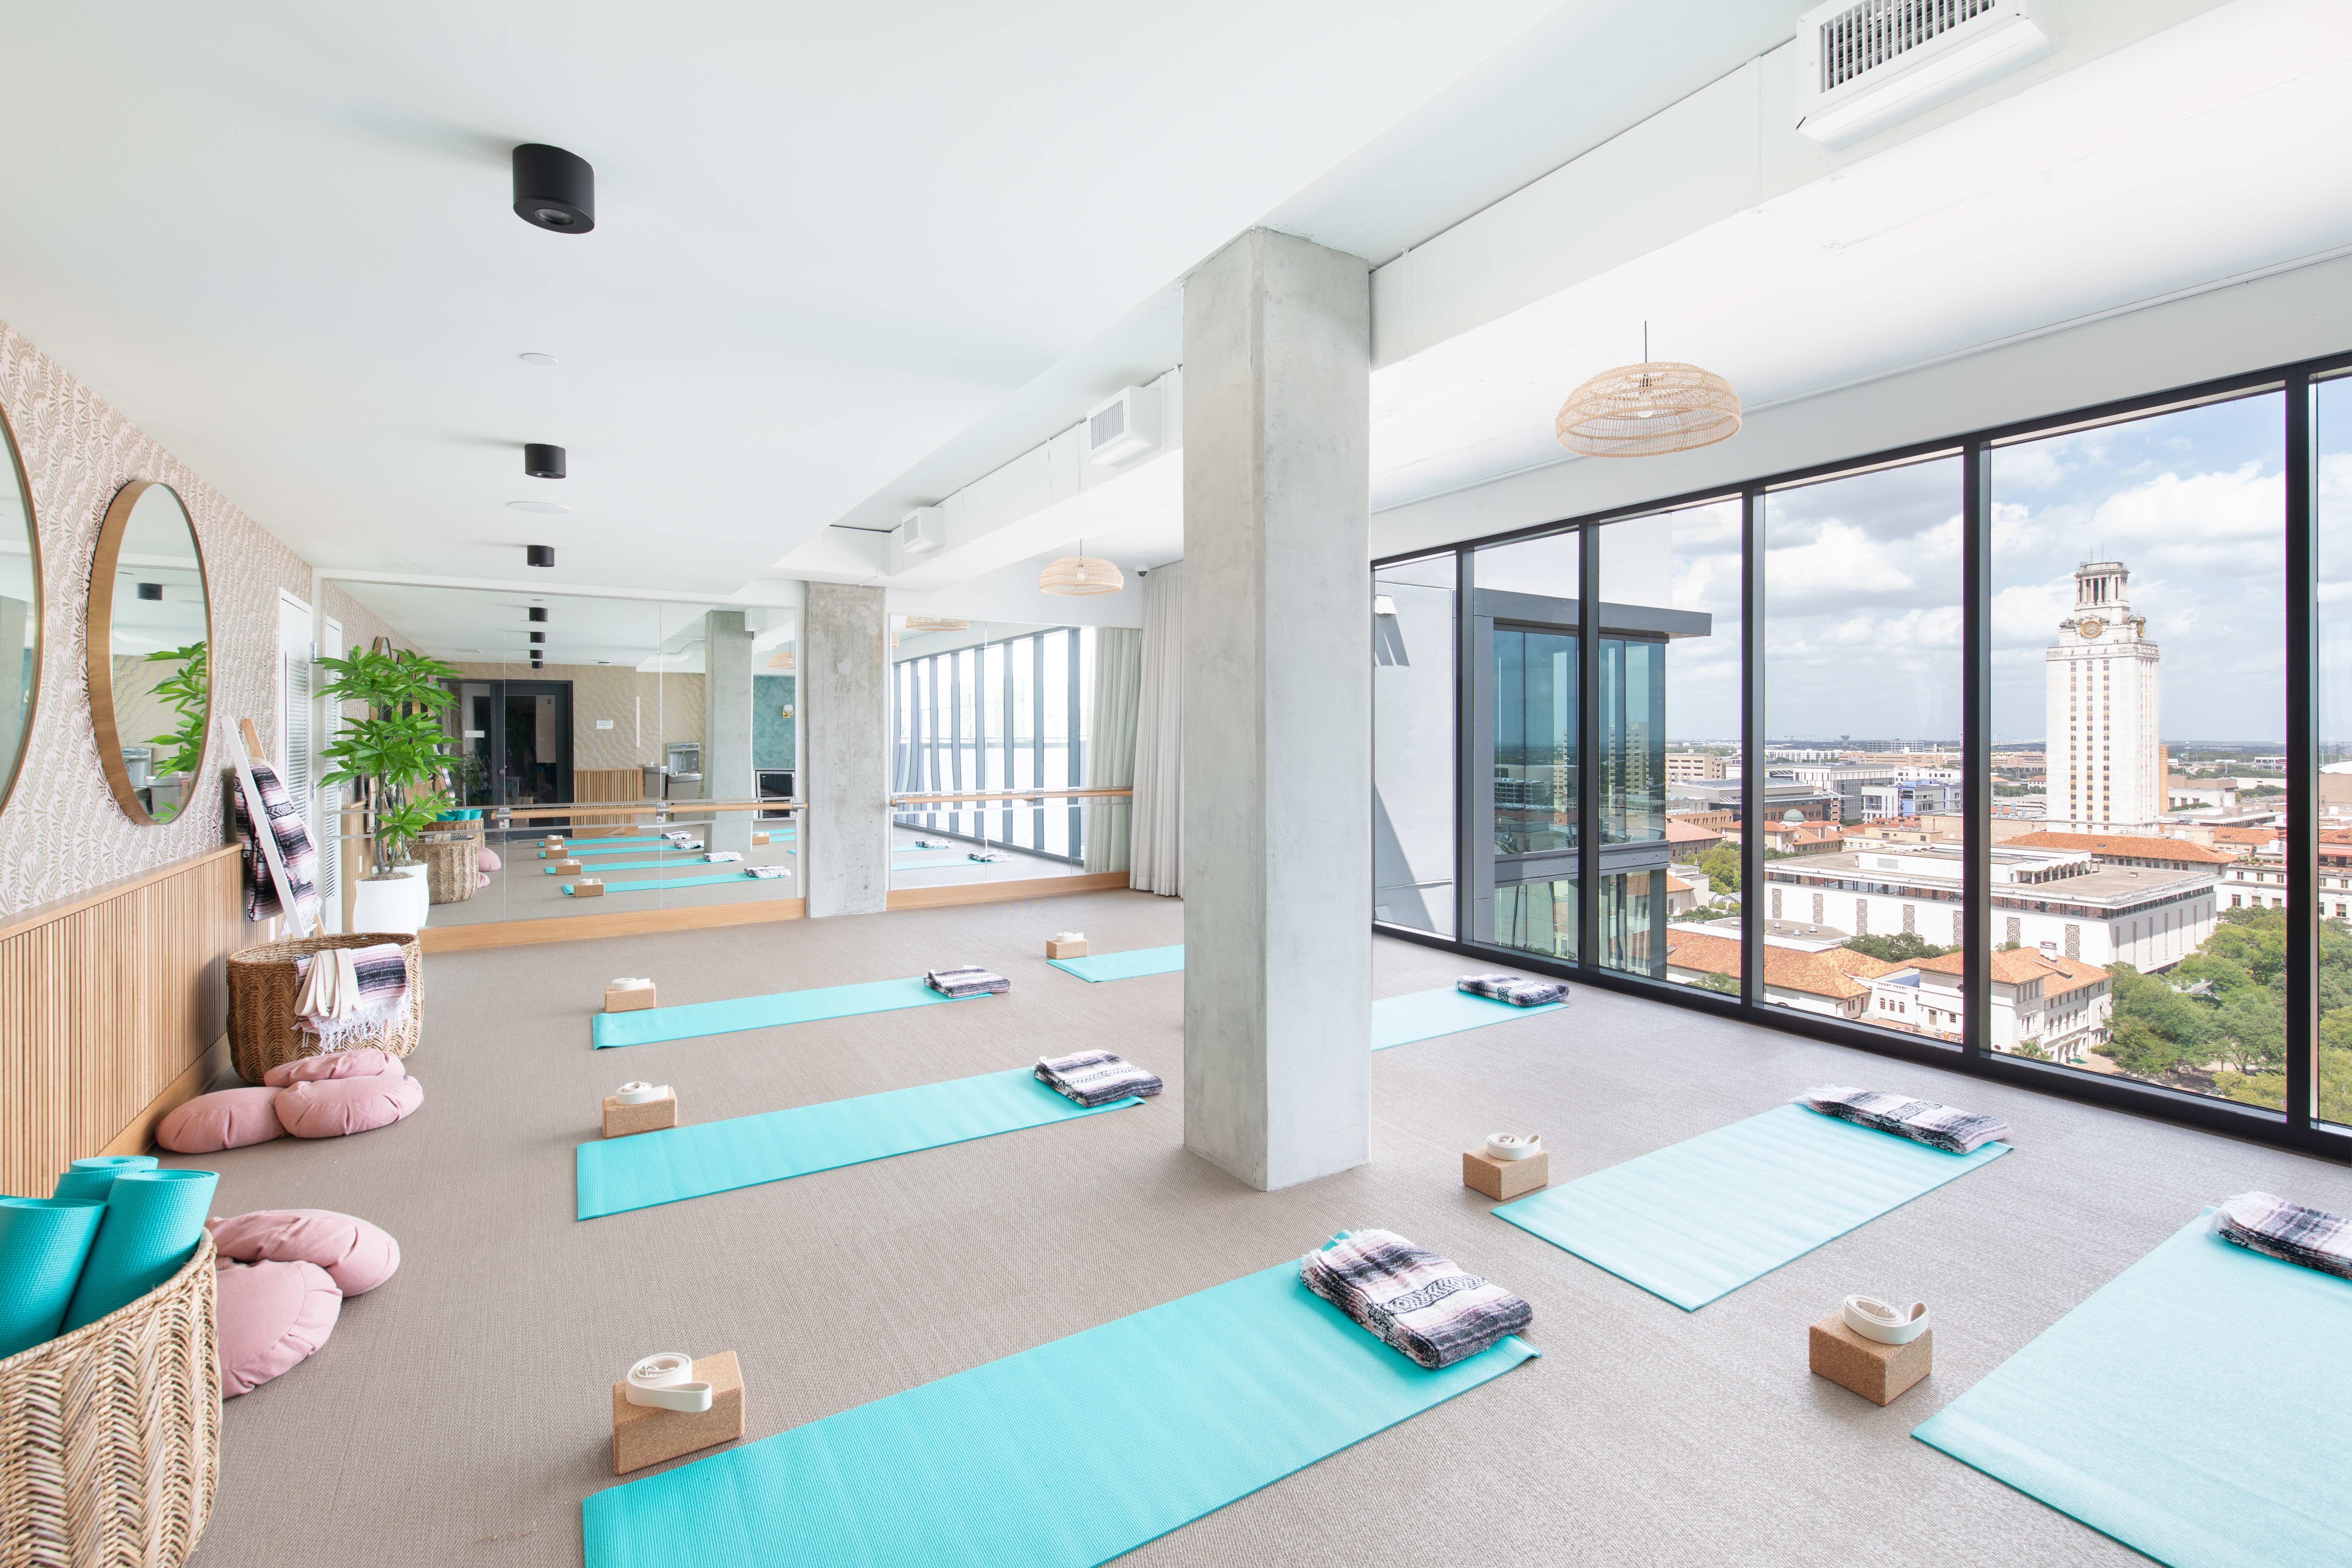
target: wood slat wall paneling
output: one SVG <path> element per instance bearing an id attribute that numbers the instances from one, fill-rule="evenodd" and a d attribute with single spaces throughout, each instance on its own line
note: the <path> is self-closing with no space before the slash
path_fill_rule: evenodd
<path id="1" fill-rule="evenodd" d="M 166 1109 L 204 1087 L 192 1073 L 226 1027 L 225 958 L 244 942 L 237 854 L 227 847 L 0 922 L 0 1192 L 45 1197 L 69 1161 L 104 1152 L 157 1121 Z"/>

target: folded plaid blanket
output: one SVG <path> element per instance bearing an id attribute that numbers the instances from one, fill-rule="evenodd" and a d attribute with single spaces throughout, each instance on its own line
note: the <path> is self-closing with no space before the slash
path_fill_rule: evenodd
<path id="1" fill-rule="evenodd" d="M 914 847 L 928 849 L 948 848 L 952 847 L 950 842 L 922 838 L 918 838 L 915 842 Z"/>
<path id="2" fill-rule="evenodd" d="M 720 863 L 741 862 L 744 858 L 740 852 L 730 851 L 712 851 L 705 854 L 704 858 L 707 863 Z"/>
<path id="3" fill-rule="evenodd" d="M 1969 1153 L 1984 1143 L 2011 1136 L 2010 1125 L 2000 1120 L 1895 1094 L 1840 1086 L 1822 1086 L 1808 1090 L 1794 1101 L 1813 1110 L 1926 1143 L 1952 1153 Z"/>
<path id="4" fill-rule="evenodd" d="M 691 833 L 684 830 L 667 830 L 660 836 L 675 844 L 683 845 L 692 837 Z"/>
<path id="5" fill-rule="evenodd" d="M 1458 990 L 1521 1006 L 1531 1006 L 1566 1001 L 1570 989 L 1564 983 L 1532 979 L 1507 973 L 1460 977 L 1457 982 Z"/>
<path id="6" fill-rule="evenodd" d="M 2352 1279 L 2352 1219 L 2289 1203 L 2267 1193 L 2252 1192 L 2221 1200 L 2212 1215 L 2212 1230 L 2234 1244 L 2281 1260 Z"/>
<path id="7" fill-rule="evenodd" d="M 975 966 L 926 972 L 926 984 L 933 989 L 951 997 L 961 998 L 985 994 L 1004 994 L 1010 990 L 1010 979 Z"/>
<path id="8" fill-rule="evenodd" d="M 407 963 L 399 943 L 382 943 L 363 948 L 323 950 L 320 953 L 296 956 L 298 997 L 303 994 L 312 963 L 321 957 L 336 964 L 340 978 L 331 991 L 333 1013 L 299 1016 L 299 1027 L 319 1038 L 322 1052 L 338 1051 L 365 1042 L 386 1015 L 404 1005 L 408 986 Z M 329 987 L 312 989 L 312 996 Z"/>
<path id="9" fill-rule="evenodd" d="M 784 878 L 789 875 L 788 868 L 777 865 L 745 866 L 744 875 L 751 878 L 765 879 Z"/>
<path id="10" fill-rule="evenodd" d="M 1007 858 L 1003 853 L 994 851 L 970 852 L 968 858 L 972 861 L 982 862 L 997 862 Z"/>
<path id="11" fill-rule="evenodd" d="M 1087 1051 L 1055 1058 L 1038 1058 L 1033 1076 L 1080 1105 L 1091 1108 L 1129 1096 L 1149 1097 L 1161 1093 L 1165 1086 L 1158 1076 L 1108 1051 Z"/>
<path id="12" fill-rule="evenodd" d="M 1361 1325 L 1426 1369 L 1436 1370 L 1473 1356 L 1529 1325 L 1532 1309 L 1522 1299 L 1388 1231 L 1339 1232 L 1324 1248 L 1301 1258 L 1301 1282 Z"/>
<path id="13" fill-rule="evenodd" d="M 319 899 L 314 887 L 317 857 L 300 812 L 268 763 L 256 761 L 251 771 L 295 900 L 311 922 L 317 920 Z M 287 914 L 255 831 L 242 787 L 232 789 L 236 830 L 243 848 L 245 919 L 257 921 Z"/>

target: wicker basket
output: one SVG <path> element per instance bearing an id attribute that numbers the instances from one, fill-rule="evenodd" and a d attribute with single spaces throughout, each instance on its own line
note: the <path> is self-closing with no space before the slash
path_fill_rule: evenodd
<path id="1" fill-rule="evenodd" d="M 429 903 L 437 905 L 471 900 L 478 889 L 478 854 L 484 839 L 478 824 L 452 823 L 446 828 L 425 833 L 415 841 L 415 852 L 425 866 Z"/>
<path id="2" fill-rule="evenodd" d="M 79 1568 L 82 1564 L 177 1568 L 191 1555 L 206 1524 L 217 1481 L 221 1403 L 215 1316 L 215 1252 L 208 1234 L 186 1264 L 166 1284 L 95 1322 L 0 1361 L 0 1568 Z"/>
<path id="3" fill-rule="evenodd" d="M 317 1039 L 298 1030 L 294 1004 L 299 986 L 294 959 L 299 956 L 340 948 L 362 948 L 390 942 L 402 946 L 409 975 L 404 1007 L 383 1019 L 369 1037 L 353 1041 L 348 1048 L 373 1047 L 404 1058 L 417 1045 L 421 1025 L 422 988 L 421 946 L 415 933 L 359 933 L 320 935 L 252 946 L 227 958 L 228 995 L 227 1029 L 236 1072 L 248 1083 L 259 1083 L 269 1067 L 320 1052 Z"/>

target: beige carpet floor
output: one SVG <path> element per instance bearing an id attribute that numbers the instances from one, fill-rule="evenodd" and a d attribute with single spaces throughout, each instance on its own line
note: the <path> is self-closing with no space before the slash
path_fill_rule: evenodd
<path id="1" fill-rule="evenodd" d="M 189 1163 L 221 1171 L 218 1213 L 307 1205 L 368 1216 L 402 1242 L 400 1274 L 347 1306 L 331 1342 L 293 1373 L 226 1406 L 219 1500 L 195 1560 L 201 1568 L 579 1563 L 581 1499 L 609 1485 L 609 1384 L 652 1349 L 739 1352 L 755 1439 L 1293 1258 L 1339 1227 L 1391 1227 L 1522 1292 L 1543 1358 L 1140 1549 L 1134 1564 L 2097 1564 L 2141 1558 L 1908 1437 L 1909 1431 L 2217 1196 L 2257 1186 L 2340 1210 L 2352 1206 L 2352 1172 L 2326 1163 L 1580 987 L 1570 1009 L 1383 1052 L 1374 1058 L 1371 1163 L 1285 1193 L 1255 1194 L 1181 1150 L 1181 973 L 1089 986 L 1044 963 L 1043 937 L 1076 926 L 1102 952 L 1181 941 L 1181 908 L 1139 893 L 1104 895 L 435 957 L 427 964 L 423 1109 L 398 1127 L 334 1142 L 280 1142 Z M 1498 1126 L 1541 1131 L 1559 1182 L 1761 1110 L 1822 1079 L 1885 1085 L 2007 1116 L 2021 1150 L 1690 1315 L 1500 1221 L 1459 1180 L 1459 1151 Z M 573 1220 L 572 1145 L 596 1134 L 598 1097 L 630 1077 L 676 1085 L 687 1120 L 711 1120 L 999 1069 L 1081 1045 L 1107 1045 L 1161 1072 L 1171 1091 L 1146 1107 L 586 1223 Z M 587 1031 L 608 976 L 651 974 L 670 1004 L 881 978 L 969 961 L 1013 976 L 1010 998 L 594 1053 Z M 1939 1364 L 1930 1380 L 1884 1411 L 1807 1373 L 1806 1326 L 1852 1289 L 1934 1304 Z M 1463 960 L 1389 940 L 1376 949 L 1377 995 L 1450 984 Z"/>

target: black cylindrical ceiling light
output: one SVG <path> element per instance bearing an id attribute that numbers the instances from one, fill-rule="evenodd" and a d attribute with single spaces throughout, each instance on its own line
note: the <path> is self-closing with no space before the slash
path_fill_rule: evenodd
<path id="1" fill-rule="evenodd" d="M 548 635 L 543 631 L 533 629 L 529 634 L 529 641 L 534 645 L 541 645 L 545 643 Z"/>
<path id="2" fill-rule="evenodd" d="M 136 595 L 138 601 L 161 602 L 164 598 L 163 584 L 141 582 L 136 584 Z"/>
<path id="3" fill-rule="evenodd" d="M 545 606 L 535 606 L 528 607 L 527 617 L 530 623 L 546 623 L 550 617 Z"/>
<path id="4" fill-rule="evenodd" d="M 528 566 L 552 569 L 556 563 L 554 547 L 543 545 L 530 545 L 526 547 L 527 562 Z"/>
<path id="5" fill-rule="evenodd" d="M 550 444 L 526 443 L 524 449 L 524 470 L 530 478 L 560 479 L 566 478 L 566 452 L 563 447 Z"/>
<path id="6" fill-rule="evenodd" d="M 593 169 L 587 162 L 564 150 L 545 144 L 528 143 L 516 146 L 512 153 L 514 211 L 527 222 L 551 232 L 570 234 L 587 233 L 594 227 Z"/>

